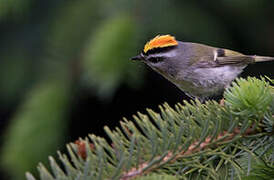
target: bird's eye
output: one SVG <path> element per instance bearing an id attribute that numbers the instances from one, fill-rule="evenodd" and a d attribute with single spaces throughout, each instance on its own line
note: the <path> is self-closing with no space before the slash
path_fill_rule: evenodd
<path id="1" fill-rule="evenodd" d="M 163 58 L 161 57 L 152 57 L 147 60 L 153 63 L 157 63 L 163 61 Z"/>

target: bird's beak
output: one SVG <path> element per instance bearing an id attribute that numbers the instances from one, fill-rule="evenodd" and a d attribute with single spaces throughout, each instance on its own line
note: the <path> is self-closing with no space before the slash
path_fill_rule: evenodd
<path id="1" fill-rule="evenodd" d="M 137 55 L 137 56 L 131 58 L 131 60 L 138 61 L 143 60 L 143 57 L 141 55 Z"/>

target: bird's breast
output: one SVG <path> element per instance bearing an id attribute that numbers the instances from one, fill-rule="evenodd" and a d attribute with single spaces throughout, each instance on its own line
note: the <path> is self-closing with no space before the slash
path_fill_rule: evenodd
<path id="1" fill-rule="evenodd" d="M 232 81 L 239 75 L 244 67 L 243 65 L 242 67 L 236 66 L 221 66 L 223 67 L 202 68 L 192 69 L 185 72 L 179 74 L 174 83 L 182 90 L 187 93 L 195 97 L 203 97 L 201 98 L 213 96 L 222 92 L 224 88 L 228 87 L 231 82 Z"/>

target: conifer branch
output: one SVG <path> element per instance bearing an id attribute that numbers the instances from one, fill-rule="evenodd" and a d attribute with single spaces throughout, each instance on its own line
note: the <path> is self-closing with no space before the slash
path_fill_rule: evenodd
<path id="1" fill-rule="evenodd" d="M 54 159 L 50 158 L 51 165 L 54 175 L 50 174 L 43 165 L 39 165 L 41 180 L 45 180 L 50 179 L 54 180 L 65 179 L 113 179 L 130 180 L 134 178 L 148 177 L 153 174 L 172 176 L 177 176 L 181 179 L 205 178 L 214 179 L 223 179 L 234 178 L 238 179 L 249 174 L 253 166 L 261 162 L 270 165 L 274 163 L 274 140 L 273 134 L 274 120 L 273 116 L 274 112 L 274 96 L 269 85 L 264 79 L 260 80 L 253 78 L 248 78 L 248 80 L 240 79 L 233 83 L 233 87 L 227 90 L 224 95 L 225 98 L 223 106 L 214 101 L 209 101 L 203 104 L 198 101 L 189 103 L 184 100 L 184 105 L 178 104 L 173 108 L 166 104 L 160 107 L 160 114 L 148 109 L 149 116 L 139 113 L 134 118 L 134 123 L 125 119 L 121 123 L 121 128 L 116 128 L 113 132 L 106 126 L 105 130 L 111 141 L 109 144 L 105 139 L 92 135 L 89 136 L 90 140 L 80 140 L 68 146 L 70 159 L 66 155 L 59 154 L 65 171 L 57 165 Z M 28 180 L 36 180 L 31 174 L 27 173 Z"/>
<path id="2" fill-rule="evenodd" d="M 258 133 L 258 132 L 253 126 L 248 128 L 245 132 L 241 134 L 241 128 L 238 127 L 234 129 L 232 133 L 225 131 L 224 132 L 219 134 L 217 138 L 215 138 L 212 142 L 212 137 L 210 136 L 206 138 L 204 142 L 200 143 L 197 141 L 190 145 L 188 149 L 186 151 L 182 151 L 177 153 L 174 153 L 170 151 L 163 157 L 158 156 L 152 161 L 156 161 L 159 162 L 153 166 L 157 166 L 155 167 L 149 167 L 149 162 L 146 162 L 139 165 L 138 168 L 133 168 L 129 171 L 128 172 L 124 172 L 121 178 L 119 179 L 124 180 L 129 180 L 137 177 L 138 176 L 143 175 L 148 173 L 159 166 L 169 162 L 171 163 L 176 161 L 177 159 L 186 157 L 200 151 L 204 150 L 213 146 L 218 146 L 219 143 L 224 144 L 226 144 L 230 142 L 235 136 L 239 135 L 242 137 L 248 136 L 249 135 L 253 135 Z M 182 147 L 179 149 L 183 149 Z"/>

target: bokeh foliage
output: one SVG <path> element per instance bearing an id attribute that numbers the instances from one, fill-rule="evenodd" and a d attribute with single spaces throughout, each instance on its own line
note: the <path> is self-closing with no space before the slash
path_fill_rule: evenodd
<path id="1" fill-rule="evenodd" d="M 194 41 L 239 50 L 244 53 L 250 54 L 255 53 L 273 56 L 274 29 L 272 17 L 273 13 L 274 1 L 262 0 L 229 1 L 225 0 L 207 2 L 187 0 L 176 0 L 172 1 L 162 0 L 131 1 L 123 0 L 75 0 L 61 1 L 51 0 L 46 1 L 20 0 L 1 0 L 0 5 L 0 101 L 1 106 L 0 113 L 6 109 L 16 113 L 3 120 L 7 126 L 0 127 L 2 132 L 0 154 L 0 164 L 3 170 L 13 178 L 22 179 L 26 170 L 31 170 L 38 161 L 42 161 L 51 151 L 63 146 L 66 131 L 69 124 L 69 112 L 71 105 L 71 100 L 79 96 L 82 89 L 89 91 L 92 96 L 96 96 L 98 100 L 111 105 L 111 100 L 122 85 L 130 88 L 140 88 L 150 83 L 146 81 L 144 66 L 129 61 L 130 57 L 138 54 L 146 41 L 156 35 L 169 33 L 184 41 Z M 271 66 L 262 66 L 258 65 L 252 70 L 271 76 Z M 151 95 L 169 93 L 157 90 Z M 142 96 L 147 99 L 152 95 Z M 41 137 L 45 143 L 41 145 Z"/>
<path id="2" fill-rule="evenodd" d="M 125 15 L 123 16 L 119 15 L 118 17 L 114 17 L 107 20 L 104 24 L 100 25 L 94 34 L 93 34 L 85 52 L 83 68 L 84 66 L 86 74 L 85 80 L 89 84 L 95 89 L 97 94 L 102 98 L 111 96 L 121 83 L 124 82 L 134 87 L 140 84 L 141 77 L 139 73 L 142 73 L 142 68 L 137 66 L 129 61 L 129 57 L 131 57 L 135 52 L 137 48 L 138 33 L 137 32 L 138 27 L 134 21 L 135 21 L 132 17 Z"/>
<path id="3" fill-rule="evenodd" d="M 61 147 L 59 145 L 64 143 L 64 138 L 67 133 L 67 124 L 64 122 L 67 117 L 67 113 L 70 98 L 69 95 L 69 84 L 68 79 L 60 78 L 55 80 L 47 80 L 38 84 L 30 91 L 26 94 L 24 102 L 20 105 L 9 126 L 9 130 L 5 136 L 5 142 L 2 144 L 1 165 L 7 169 L 12 170 L 13 178 L 18 179 L 22 179 L 22 174 L 26 169 L 24 168 L 35 166 L 35 163 L 47 158 L 47 153 L 52 152 Z"/>

